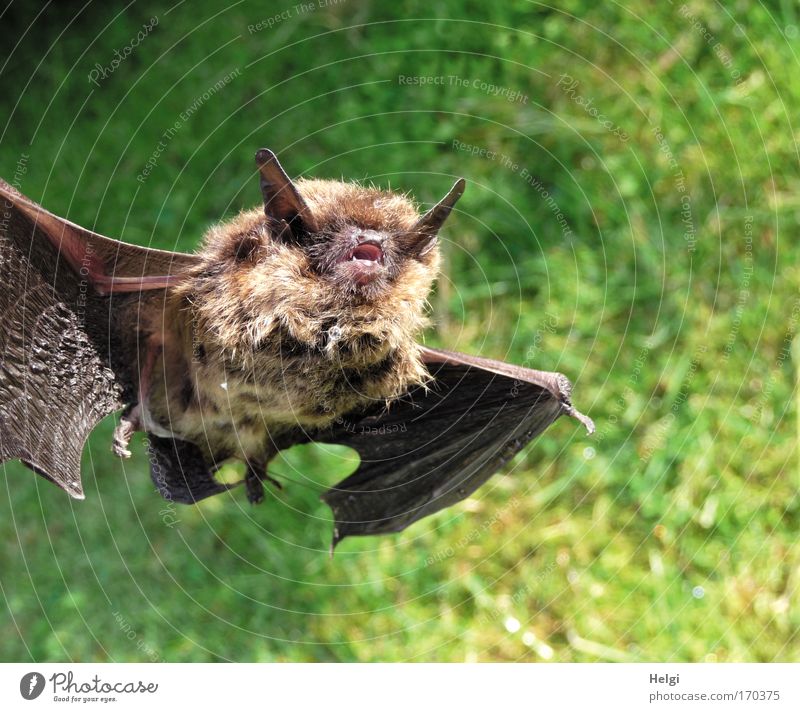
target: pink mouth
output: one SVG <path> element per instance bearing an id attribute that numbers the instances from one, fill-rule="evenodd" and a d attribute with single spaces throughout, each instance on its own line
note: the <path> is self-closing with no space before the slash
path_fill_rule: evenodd
<path id="1" fill-rule="evenodd" d="M 343 257 L 341 266 L 355 283 L 361 285 L 369 284 L 378 278 L 384 270 L 383 265 L 383 251 L 378 243 L 366 241 L 359 244 Z"/>
<path id="2" fill-rule="evenodd" d="M 356 260 L 376 262 L 381 262 L 383 257 L 383 253 L 379 245 L 369 242 L 363 242 L 353 249 L 349 256 L 349 260 Z"/>

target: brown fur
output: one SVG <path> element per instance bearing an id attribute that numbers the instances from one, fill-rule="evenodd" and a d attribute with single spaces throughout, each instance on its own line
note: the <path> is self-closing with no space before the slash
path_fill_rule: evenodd
<path id="1" fill-rule="evenodd" d="M 222 452 L 265 464 L 272 451 L 270 441 L 288 428 L 316 429 L 357 408 L 376 402 L 387 403 L 428 378 L 415 340 L 426 323 L 426 300 L 440 263 L 436 247 L 420 257 L 408 253 L 409 235 L 420 216 L 413 204 L 403 196 L 353 184 L 307 179 L 296 184 L 321 230 L 303 245 L 287 238 L 262 209 L 247 210 L 229 222 L 213 226 L 205 237 L 200 264 L 180 286 L 171 290 L 163 324 L 152 330 L 151 342 L 164 350 L 144 403 L 151 422 L 180 438 L 207 444 L 207 454 L 218 458 Z M 379 279 L 361 288 L 336 263 L 353 231 L 374 231 L 384 236 L 385 269 Z"/>

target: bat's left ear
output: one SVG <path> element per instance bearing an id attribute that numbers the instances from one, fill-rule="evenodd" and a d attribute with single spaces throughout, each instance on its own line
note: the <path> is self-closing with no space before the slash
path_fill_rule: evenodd
<path id="1" fill-rule="evenodd" d="M 260 174 L 260 184 L 264 200 L 264 209 L 266 215 L 278 221 L 287 223 L 296 235 L 303 229 L 312 232 L 317 231 L 317 225 L 309 208 L 294 184 L 283 169 L 274 153 L 268 149 L 261 148 L 256 154 L 256 161 Z"/>
<path id="2" fill-rule="evenodd" d="M 433 247 L 437 235 L 455 205 L 462 195 L 465 189 L 465 182 L 464 178 L 459 178 L 454 184 L 446 196 L 420 218 L 415 225 L 412 231 L 417 237 L 417 242 L 413 247 L 422 255 Z"/>

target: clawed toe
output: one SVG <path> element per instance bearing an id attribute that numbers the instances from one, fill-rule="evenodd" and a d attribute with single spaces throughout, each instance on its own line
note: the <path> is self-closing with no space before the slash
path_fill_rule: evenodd
<path id="1" fill-rule="evenodd" d="M 268 482 L 279 490 L 283 489 L 281 483 L 276 480 L 267 473 L 266 466 L 249 464 L 245 478 L 245 482 L 248 501 L 252 504 L 258 504 L 262 502 L 265 496 L 264 489 L 264 482 Z"/>
<path id="2" fill-rule="evenodd" d="M 114 439 L 111 449 L 113 454 L 122 459 L 129 459 L 132 455 L 131 451 L 127 447 L 128 443 L 121 440 Z"/>
<path id="3" fill-rule="evenodd" d="M 132 454 L 128 447 L 132 438 L 138 427 L 139 423 L 138 413 L 140 407 L 136 406 L 127 411 L 121 418 L 114 431 L 111 449 L 113 454 L 120 458 L 125 459 L 130 458 Z"/>
<path id="4" fill-rule="evenodd" d="M 247 492 L 247 498 L 250 503 L 254 505 L 259 504 L 264 500 L 264 488 L 260 479 L 255 476 L 252 477 L 248 476 L 245 481 Z"/>

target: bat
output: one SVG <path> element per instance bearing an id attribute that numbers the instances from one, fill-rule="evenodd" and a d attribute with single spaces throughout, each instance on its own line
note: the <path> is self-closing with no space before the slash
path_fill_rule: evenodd
<path id="1" fill-rule="evenodd" d="M 134 432 L 145 432 L 154 486 L 169 501 L 191 504 L 241 485 L 251 503 L 263 501 L 265 483 L 280 484 L 269 473 L 269 463 L 282 449 L 305 442 L 339 443 L 355 449 L 361 458 L 358 470 L 321 496 L 334 513 L 333 547 L 346 536 L 398 532 L 421 518 L 466 498 L 561 415 L 572 416 L 593 433 L 594 423 L 572 406 L 570 381 L 563 375 L 427 347 L 418 342 L 426 325 L 426 300 L 439 270 L 439 232 L 464 190 L 464 179 L 458 179 L 444 198 L 424 213 L 406 196 L 349 182 L 289 178 L 273 152 L 261 148 L 255 157 L 264 205 L 211 228 L 194 255 L 150 249 L 109 239 L 50 213 L 1 180 L 0 269 L 4 289 L 0 291 L 0 463 L 15 458 L 77 499 L 83 499 L 79 460 L 87 437 L 101 418 L 121 411 L 110 446 L 117 457 L 130 457 L 129 445 Z M 214 474 L 228 460 L 246 463 L 243 481 L 224 484 Z"/>

